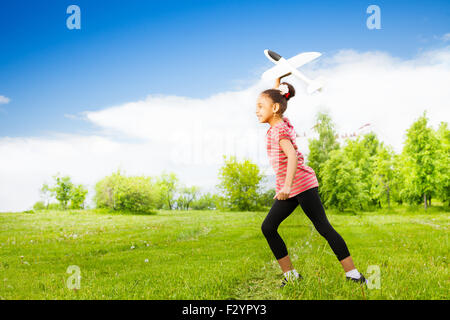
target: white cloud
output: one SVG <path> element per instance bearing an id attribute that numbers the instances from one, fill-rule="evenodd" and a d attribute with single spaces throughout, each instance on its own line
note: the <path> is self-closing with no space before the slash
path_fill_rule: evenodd
<path id="1" fill-rule="evenodd" d="M 8 97 L 1 95 L 0 96 L 0 104 L 6 104 L 10 102 L 10 99 Z"/>
<path id="2" fill-rule="evenodd" d="M 0 211 L 26 209 L 39 199 L 38 188 L 45 182 L 51 182 L 51 176 L 57 172 L 70 175 L 76 183 L 89 184 L 91 191 L 95 182 L 120 166 L 129 174 L 159 175 L 163 170 L 176 172 L 182 183 L 212 188 L 217 182 L 217 173 L 222 161 L 222 154 L 236 154 L 239 158 L 248 157 L 262 167 L 270 170 L 266 155 L 264 137 L 269 125 L 258 123 L 255 114 L 255 103 L 258 93 L 273 84 L 255 80 L 254 84 L 245 90 L 216 94 L 205 99 L 193 99 L 186 97 L 151 95 L 141 101 L 131 102 L 97 111 L 84 111 L 80 117 L 97 125 L 100 130 L 96 135 L 85 136 L 60 134 L 50 137 L 0 138 L 0 155 L 8 155 L 0 157 Z M 321 75 L 327 79 L 327 86 L 322 94 L 309 96 L 304 93 L 304 84 L 291 77 L 285 79 L 296 87 L 297 95 L 290 101 L 286 115 L 290 118 L 299 134 L 307 133 L 307 137 L 300 137 L 296 142 L 305 156 L 308 152 L 307 138 L 311 136 L 316 112 L 325 109 L 329 111 L 340 133 L 354 133 L 364 124 L 371 123 L 371 128 L 381 140 L 393 146 L 398 153 L 401 149 L 406 129 L 426 110 L 432 125 L 436 127 L 439 121 L 449 121 L 450 46 L 442 49 L 424 52 L 411 60 L 403 60 L 382 52 L 357 52 L 353 50 L 342 50 L 332 57 L 324 56 L 310 66 L 301 69 L 310 77 Z"/>
<path id="3" fill-rule="evenodd" d="M 443 35 L 441 39 L 445 42 L 450 41 L 450 33 L 447 33 Z"/>
<path id="4" fill-rule="evenodd" d="M 74 119 L 78 119 L 79 118 L 75 115 L 71 114 L 64 114 L 63 116 L 66 118 L 76 120 Z"/>

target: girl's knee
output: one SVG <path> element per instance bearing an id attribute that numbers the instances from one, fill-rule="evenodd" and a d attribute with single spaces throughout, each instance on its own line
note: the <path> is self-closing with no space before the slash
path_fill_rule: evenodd
<path id="1" fill-rule="evenodd" d="M 316 226 L 316 229 L 320 235 L 326 239 L 327 239 L 334 235 L 336 232 L 331 225 L 324 225 L 322 226 Z"/>
<path id="2" fill-rule="evenodd" d="M 266 237 L 274 233 L 276 233 L 277 229 L 277 226 L 275 226 L 267 221 L 266 219 L 262 224 L 261 226 L 261 230 L 262 232 Z"/>

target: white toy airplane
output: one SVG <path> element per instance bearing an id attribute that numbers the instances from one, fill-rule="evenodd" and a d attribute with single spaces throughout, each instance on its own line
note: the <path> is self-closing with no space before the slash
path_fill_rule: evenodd
<path id="1" fill-rule="evenodd" d="M 324 79 L 320 77 L 314 80 L 311 80 L 298 71 L 297 68 L 321 56 L 321 53 L 317 52 L 307 52 L 299 54 L 287 60 L 282 57 L 274 51 L 269 50 L 265 49 L 264 52 L 268 59 L 277 65 L 268 70 L 263 73 L 262 78 L 266 80 L 278 78 L 288 73 L 294 75 L 304 81 L 308 84 L 307 91 L 309 95 L 316 91 L 321 91 L 324 85 Z"/>

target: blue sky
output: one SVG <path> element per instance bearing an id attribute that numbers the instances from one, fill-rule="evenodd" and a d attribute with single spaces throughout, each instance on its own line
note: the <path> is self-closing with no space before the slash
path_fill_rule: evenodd
<path id="1" fill-rule="evenodd" d="M 307 160 L 310 139 L 315 137 L 312 129 L 318 111 L 328 112 L 336 125 L 339 143 L 346 143 L 348 134 L 373 131 L 379 139 L 401 152 L 405 131 L 426 109 L 433 127 L 450 119 L 450 90 L 450 2 L 446 1 L 255 1 L 123 1 L 81 0 L 27 1 L 0 1 L 0 211 L 21 211 L 29 208 L 40 199 L 39 190 L 43 183 L 52 183 L 51 177 L 57 173 L 70 176 L 74 183 L 86 185 L 89 190 L 88 199 L 93 198 L 95 182 L 121 167 L 127 174 L 157 176 L 164 171 L 175 173 L 182 184 L 200 186 L 203 192 L 216 192 L 217 173 L 223 163 L 223 155 L 234 155 L 241 159 L 246 158 L 257 164 L 265 175 L 273 178 L 273 171 L 268 162 L 264 137 L 268 123 L 258 123 L 255 114 L 255 101 L 258 94 L 272 84 L 261 80 L 262 73 L 273 65 L 263 54 L 264 49 L 271 49 L 288 58 L 301 52 L 318 51 L 323 55 L 315 62 L 300 68 L 310 78 L 323 77 L 326 83 L 321 94 L 307 95 L 304 83 L 292 76 L 285 79 L 296 87 L 295 97 L 289 101 L 287 115 L 300 135 L 295 141 Z M 81 12 L 81 30 L 69 30 L 66 25 L 68 6 L 79 5 Z M 381 9 L 381 30 L 368 30 L 366 21 L 370 15 L 365 10 L 374 3 Z"/>
<path id="2" fill-rule="evenodd" d="M 446 1 L 262 1 L 81 1 L 27 1 L 17 0 L 0 3 L 0 94 L 10 99 L 9 103 L 0 105 L 0 137 L 37 136 L 59 131 L 82 133 L 94 129 L 88 122 L 69 118 L 63 115 L 99 109 L 145 98 L 149 94 L 173 95 L 197 98 L 204 98 L 216 93 L 234 90 L 259 76 L 255 71 L 270 65 L 263 54 L 263 49 L 270 48 L 288 57 L 303 51 L 319 51 L 328 56 L 343 48 L 354 49 L 358 51 L 385 51 L 396 57 L 411 58 L 422 50 L 443 44 L 438 38 L 450 31 L 450 2 Z M 369 30 L 366 26 L 366 9 L 372 3 L 381 8 L 381 30 Z M 72 3 L 81 8 L 81 30 L 70 30 L 66 28 L 67 8 Z"/>

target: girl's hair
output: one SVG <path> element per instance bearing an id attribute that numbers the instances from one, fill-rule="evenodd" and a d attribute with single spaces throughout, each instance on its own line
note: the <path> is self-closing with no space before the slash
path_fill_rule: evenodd
<path id="1" fill-rule="evenodd" d="M 278 89 L 267 89 L 260 94 L 264 94 L 270 97 L 274 104 L 275 103 L 279 103 L 280 105 L 279 115 L 283 114 L 287 108 L 287 101 L 294 96 L 295 96 L 295 91 L 294 87 L 290 84 L 285 82 L 283 82 L 279 85 L 283 84 L 287 85 L 289 89 L 289 95 L 287 99 Z"/>

